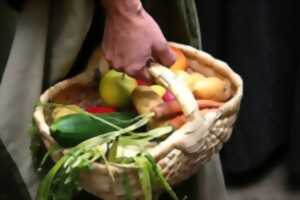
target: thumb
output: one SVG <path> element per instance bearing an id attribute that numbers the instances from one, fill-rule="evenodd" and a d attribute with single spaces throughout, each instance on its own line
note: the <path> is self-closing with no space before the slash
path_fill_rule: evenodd
<path id="1" fill-rule="evenodd" d="M 162 43 L 157 43 L 155 46 L 154 44 L 152 52 L 154 59 L 155 59 L 161 64 L 165 66 L 169 66 L 173 64 L 176 60 L 176 56 L 168 45 L 168 43 L 166 42 L 160 42 Z"/>
<path id="2" fill-rule="evenodd" d="M 150 73 L 147 67 L 143 67 L 136 75 L 136 78 L 146 81 L 148 83 L 152 83 L 153 81 Z"/>
<path id="3" fill-rule="evenodd" d="M 138 63 L 134 63 L 125 67 L 124 68 L 125 73 L 131 76 L 135 77 L 140 71 L 143 67 L 143 65 Z"/>
<path id="4" fill-rule="evenodd" d="M 152 80 L 152 78 L 149 72 L 147 67 L 146 66 L 138 65 L 132 65 L 124 69 L 125 73 L 129 75 L 138 79 L 140 79 L 146 81 L 148 83 L 150 83 Z"/>

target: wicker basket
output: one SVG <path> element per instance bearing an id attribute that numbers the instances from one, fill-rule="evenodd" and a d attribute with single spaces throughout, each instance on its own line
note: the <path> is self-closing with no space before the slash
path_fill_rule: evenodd
<path id="1" fill-rule="evenodd" d="M 227 64 L 214 58 L 208 54 L 188 46 L 174 43 L 169 43 L 173 46 L 183 51 L 189 61 L 189 66 L 192 70 L 201 72 L 207 76 L 221 76 L 226 78 L 231 82 L 234 93 L 233 97 L 220 108 L 216 111 L 205 114 L 199 112 L 197 104 L 191 92 L 182 83 L 182 88 L 174 87 L 174 81 L 179 81 L 172 78 L 172 74 L 167 70 L 161 70 L 159 66 L 152 66 L 150 71 L 157 79 L 174 93 L 181 105 L 185 115 L 187 115 L 189 120 L 184 126 L 176 131 L 170 136 L 150 151 L 162 170 L 169 183 L 173 185 L 179 183 L 184 180 L 195 174 L 201 165 L 210 160 L 215 153 L 219 152 L 225 142 L 230 138 L 235 121 L 238 113 L 243 92 L 243 83 L 241 79 L 237 74 L 233 72 Z M 83 188 L 89 192 L 103 199 L 109 200 L 124 199 L 123 180 L 125 172 L 128 175 L 133 194 L 136 199 L 143 199 L 136 168 L 125 167 L 117 165 L 109 165 L 110 169 L 115 173 L 115 183 L 110 178 L 106 166 L 99 163 L 94 163 L 91 170 L 81 174 L 80 181 Z M 72 86 L 77 85 L 89 88 L 95 84 L 97 77 L 95 72 L 100 69 L 100 71 L 106 66 L 105 62 L 96 52 L 90 61 L 87 70 L 81 74 L 73 78 L 61 82 L 48 89 L 40 98 L 40 102 L 57 101 L 61 103 L 69 103 L 69 99 L 79 98 L 80 94 L 74 90 L 69 90 Z M 50 136 L 49 128 L 45 114 L 45 110 L 41 107 L 37 107 L 34 114 L 34 118 L 38 126 L 40 136 L 47 148 L 55 143 L 54 139 Z M 56 154 L 53 159 L 59 158 L 62 155 Z M 93 94 L 88 96 L 93 99 Z"/>

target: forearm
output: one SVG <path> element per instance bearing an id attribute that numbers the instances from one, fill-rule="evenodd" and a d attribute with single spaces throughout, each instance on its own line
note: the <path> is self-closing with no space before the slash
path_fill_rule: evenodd
<path id="1" fill-rule="evenodd" d="M 124 15 L 128 15 L 128 13 L 134 14 L 138 14 L 143 8 L 140 0 L 101 0 L 104 7 L 108 15 L 113 14 Z"/>

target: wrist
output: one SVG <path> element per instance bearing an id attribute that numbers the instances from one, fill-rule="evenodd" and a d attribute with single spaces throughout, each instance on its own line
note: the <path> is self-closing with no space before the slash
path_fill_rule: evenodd
<path id="1" fill-rule="evenodd" d="M 110 14 L 117 15 L 121 15 L 136 14 L 141 13 L 139 12 L 143 9 L 142 4 L 140 0 L 102 0 L 103 5 L 106 11 L 107 15 L 112 15 Z"/>

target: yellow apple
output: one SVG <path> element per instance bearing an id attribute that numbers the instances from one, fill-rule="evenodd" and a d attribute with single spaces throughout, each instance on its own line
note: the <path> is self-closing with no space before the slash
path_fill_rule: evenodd
<path id="1" fill-rule="evenodd" d="M 111 106 L 121 108 L 129 105 L 131 101 L 131 95 L 134 90 L 137 86 L 138 85 L 136 79 L 133 78 L 125 74 L 126 73 L 119 72 L 115 70 L 110 70 L 105 74 L 100 82 L 99 88 L 99 92 L 101 97 L 105 104 Z"/>

